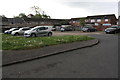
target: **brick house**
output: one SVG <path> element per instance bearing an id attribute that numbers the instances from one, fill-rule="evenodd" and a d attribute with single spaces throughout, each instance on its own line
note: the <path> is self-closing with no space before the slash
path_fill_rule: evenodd
<path id="1" fill-rule="evenodd" d="M 90 16 L 84 17 L 85 21 L 85 24 L 89 24 L 93 25 L 93 28 L 94 26 L 97 30 L 101 31 L 109 27 L 111 27 L 111 25 L 116 25 L 117 23 L 117 19 L 115 15 L 116 14 L 110 14 L 106 15 L 100 15 Z M 70 24 L 74 26 L 78 26 L 81 27 L 80 23 L 80 19 L 83 19 L 81 18 L 71 18 Z"/>

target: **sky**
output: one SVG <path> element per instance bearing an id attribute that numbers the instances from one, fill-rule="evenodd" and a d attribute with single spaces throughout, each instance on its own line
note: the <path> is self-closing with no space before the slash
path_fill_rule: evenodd
<path id="1" fill-rule="evenodd" d="M 72 18 L 83 17 L 95 15 L 113 14 L 115 14 L 117 18 L 118 16 L 118 4 L 119 0 L 1 0 L 0 9 L 0 15 L 4 15 L 9 18 L 11 18 L 15 16 L 18 16 L 20 12 L 21 13 L 25 13 L 27 15 L 31 13 L 34 14 L 34 12 L 31 8 L 31 7 L 36 6 L 38 6 L 39 7 L 41 11 L 45 11 L 46 14 L 50 16 L 52 17 L 50 18 L 57 19 L 68 19 Z"/>

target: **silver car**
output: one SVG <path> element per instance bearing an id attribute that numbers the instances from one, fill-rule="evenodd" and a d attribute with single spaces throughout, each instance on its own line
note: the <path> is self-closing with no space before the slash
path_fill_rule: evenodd
<path id="1" fill-rule="evenodd" d="M 19 30 L 12 31 L 12 33 L 11 34 L 16 36 L 21 35 L 23 35 L 26 30 L 30 30 L 30 28 L 28 27 L 22 27 L 24 28 L 20 28 Z"/>
<path id="2" fill-rule="evenodd" d="M 24 36 L 27 37 L 31 37 L 44 36 L 52 36 L 52 26 L 37 26 L 29 30 L 25 31 Z"/>
<path id="3" fill-rule="evenodd" d="M 14 31 L 20 29 L 18 28 L 12 28 L 3 32 L 6 34 L 11 34 L 13 30 Z"/>

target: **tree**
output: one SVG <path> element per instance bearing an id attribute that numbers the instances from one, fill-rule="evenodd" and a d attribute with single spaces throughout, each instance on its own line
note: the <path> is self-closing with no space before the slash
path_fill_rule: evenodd
<path id="1" fill-rule="evenodd" d="M 26 18 L 28 17 L 24 14 L 26 13 L 20 13 L 19 16 L 21 18 Z"/>
<path id="2" fill-rule="evenodd" d="M 24 14 L 26 13 L 20 13 L 19 16 L 14 16 L 14 18 L 26 18 L 28 17 Z"/>
<path id="3" fill-rule="evenodd" d="M 2 17 L 6 18 L 6 16 L 4 15 L 0 15 L 0 17 Z"/>
<path id="4" fill-rule="evenodd" d="M 32 8 L 31 6 L 32 11 L 36 12 L 35 13 L 35 15 L 38 14 L 40 14 L 41 9 L 37 6 L 33 6 Z"/>
<path id="5" fill-rule="evenodd" d="M 51 17 L 46 14 L 45 13 L 45 12 L 41 10 L 38 6 L 34 6 L 32 7 L 31 8 L 33 12 L 34 10 L 35 14 L 32 18 L 40 18 L 49 19 Z"/>
<path id="6" fill-rule="evenodd" d="M 42 18 L 46 19 L 50 19 L 50 16 L 49 16 L 45 14 L 44 15 L 43 13 Z"/>
<path id="7" fill-rule="evenodd" d="M 33 18 L 42 18 L 42 15 L 41 14 L 37 14 L 32 17 Z"/>
<path id="8" fill-rule="evenodd" d="M 85 24 L 85 18 L 81 18 L 80 20 L 80 24 L 83 28 Z"/>

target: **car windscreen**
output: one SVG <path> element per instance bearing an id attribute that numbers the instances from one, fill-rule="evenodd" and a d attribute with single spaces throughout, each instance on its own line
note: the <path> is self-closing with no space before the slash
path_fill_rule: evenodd
<path id="1" fill-rule="evenodd" d="M 82 27 L 85 28 L 93 28 L 90 26 L 84 26 L 86 27 Z"/>
<path id="2" fill-rule="evenodd" d="M 38 28 L 31 28 L 30 30 L 34 31 L 35 30 Z"/>
<path id="3" fill-rule="evenodd" d="M 118 26 L 113 26 L 110 28 L 118 28 Z"/>
<path id="4" fill-rule="evenodd" d="M 11 28 L 9 31 L 15 30 L 17 28 Z"/>

